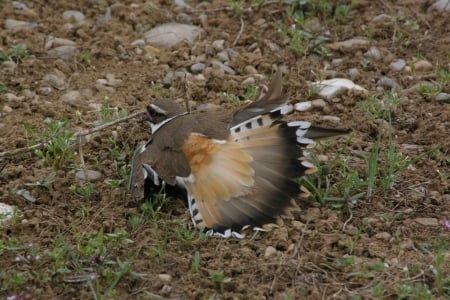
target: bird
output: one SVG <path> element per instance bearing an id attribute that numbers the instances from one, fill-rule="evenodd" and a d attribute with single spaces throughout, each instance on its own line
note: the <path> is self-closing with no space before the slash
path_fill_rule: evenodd
<path id="1" fill-rule="evenodd" d="M 241 230 L 248 227 L 258 228 L 273 223 L 291 207 L 293 201 L 302 191 L 297 179 L 303 175 L 314 173 L 318 168 L 303 154 L 306 147 L 321 139 L 347 134 L 348 130 L 317 127 L 306 121 L 284 121 L 283 116 L 293 110 L 287 95 L 282 93 L 282 72 L 278 69 L 273 78 L 269 89 L 257 100 L 237 111 L 225 111 L 189 112 L 176 102 L 166 99 L 155 100 L 147 106 L 147 114 L 149 118 L 152 132 L 150 140 L 144 145 L 138 148 L 133 159 L 130 180 L 131 195 L 136 199 L 147 198 L 163 184 L 174 191 L 178 190 L 186 195 L 191 219 L 196 228 L 227 237 L 232 233 L 238 235 Z"/>

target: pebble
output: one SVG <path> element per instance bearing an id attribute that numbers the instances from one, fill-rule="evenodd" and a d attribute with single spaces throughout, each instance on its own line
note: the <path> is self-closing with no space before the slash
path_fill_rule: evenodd
<path id="1" fill-rule="evenodd" d="M 77 22 L 83 21 L 85 18 L 84 14 L 82 12 L 75 10 L 67 10 L 63 12 L 63 19 L 67 20 L 72 18 Z"/>
<path id="2" fill-rule="evenodd" d="M 356 68 L 352 68 L 348 70 L 348 73 L 352 79 L 356 79 L 360 77 L 360 73 L 358 69 Z"/>
<path id="3" fill-rule="evenodd" d="M 373 20 L 375 22 L 391 22 L 393 19 L 393 17 L 392 17 L 387 14 L 383 14 L 385 13 L 381 14 L 380 14 L 374 17 Z"/>
<path id="4" fill-rule="evenodd" d="M 438 93 L 435 98 L 437 102 L 438 101 L 444 103 L 444 102 L 446 103 L 450 103 L 450 94 L 446 93 L 441 93 L 443 92 L 439 93 Z"/>
<path id="5" fill-rule="evenodd" d="M 190 5 L 188 4 L 183 0 L 175 0 L 174 3 L 175 1 L 175 5 L 176 5 L 183 8 L 190 8 Z"/>
<path id="6" fill-rule="evenodd" d="M 398 88 L 400 87 L 398 83 L 395 80 L 385 76 L 383 76 L 377 81 L 376 85 L 384 88 L 395 89 L 393 88 Z"/>
<path id="7" fill-rule="evenodd" d="M 86 169 L 88 170 L 80 170 L 75 173 L 76 179 L 83 181 L 88 181 L 92 182 L 99 181 L 102 177 L 102 173 L 98 171 L 92 170 Z M 87 179 L 86 177 L 87 174 Z"/>
<path id="8" fill-rule="evenodd" d="M 414 244 L 413 240 L 409 239 L 410 238 L 405 238 L 405 240 L 401 242 L 400 247 L 401 249 L 406 250 L 410 250 L 414 248 Z"/>
<path id="9" fill-rule="evenodd" d="M 5 203 L 1 202 L 0 203 L 0 224 L 5 222 L 11 219 L 13 215 L 14 211 L 14 207 Z"/>
<path id="10" fill-rule="evenodd" d="M 381 60 L 382 56 L 381 57 L 381 53 L 378 48 L 374 47 L 372 47 L 365 53 L 364 54 L 365 56 L 371 58 L 375 60 Z"/>
<path id="11" fill-rule="evenodd" d="M 68 39 L 62 38 L 56 38 L 50 37 L 47 41 L 45 45 L 45 49 L 47 50 L 51 48 L 63 46 L 76 46 L 76 42 Z"/>
<path id="12" fill-rule="evenodd" d="M 32 91 L 28 89 L 24 89 L 26 90 L 23 90 L 23 94 L 25 98 L 25 99 L 30 100 L 28 99 L 32 99 L 36 96 L 36 92 Z"/>
<path id="13" fill-rule="evenodd" d="M 299 221 L 295 220 L 294 220 L 290 223 L 292 223 L 292 227 L 297 230 L 302 231 L 302 230 L 307 228 L 307 226 L 303 223 Z"/>
<path id="14" fill-rule="evenodd" d="M 3 110 L 3 112 L 7 113 L 11 113 L 13 110 L 10 106 L 6 105 L 4 105 Z"/>
<path id="15" fill-rule="evenodd" d="M 175 18 L 176 21 L 180 23 L 183 23 L 188 24 L 192 23 L 192 17 L 189 15 L 185 13 L 178 13 Z"/>
<path id="16" fill-rule="evenodd" d="M 75 58 L 79 51 L 78 47 L 66 45 L 67 46 L 63 46 L 57 47 L 48 51 L 48 55 L 53 58 L 59 58 L 65 61 L 69 62 L 73 62 Z"/>
<path id="17" fill-rule="evenodd" d="M 16 101 L 18 98 L 15 94 L 11 93 L 5 93 L 4 95 L 7 100 L 11 102 L 14 101 Z"/>
<path id="18" fill-rule="evenodd" d="M 222 62 L 228 62 L 230 59 L 227 52 L 226 51 L 222 51 L 218 53 L 217 56 Z"/>
<path id="19" fill-rule="evenodd" d="M 167 274 L 159 274 L 158 277 L 161 280 L 166 282 L 170 282 L 172 279 L 171 275 Z"/>
<path id="20" fill-rule="evenodd" d="M 217 52 L 225 50 L 224 49 L 224 42 L 225 42 L 222 38 L 221 40 L 217 40 L 213 41 L 212 45 L 210 45 L 214 48 L 213 49 L 217 51 Z"/>
<path id="21" fill-rule="evenodd" d="M 51 87 L 41 87 L 38 89 L 38 93 L 42 95 L 48 95 L 53 92 L 53 88 Z"/>
<path id="22" fill-rule="evenodd" d="M 3 70 L 7 73 L 11 74 L 15 73 L 15 72 L 17 68 L 17 64 L 13 61 L 3 61 L 2 64 Z"/>
<path id="23" fill-rule="evenodd" d="M 275 43 L 271 41 L 267 40 L 265 40 L 265 43 L 269 48 L 272 52 L 279 52 L 281 49 L 281 47 Z"/>
<path id="24" fill-rule="evenodd" d="M 235 75 L 236 73 L 232 68 L 226 65 L 219 61 L 215 60 L 213 60 L 212 63 L 213 66 L 216 66 L 223 70 L 226 73 L 231 75 Z"/>
<path id="25" fill-rule="evenodd" d="M 441 12 L 444 11 L 450 11 L 450 1 L 448 0 L 438 0 L 428 9 L 431 10 L 436 10 Z"/>
<path id="26" fill-rule="evenodd" d="M 425 60 L 420 60 L 414 63 L 414 70 L 419 71 L 430 71 L 434 69 L 433 65 L 429 62 Z"/>
<path id="27" fill-rule="evenodd" d="M 51 86 L 56 89 L 61 90 L 65 88 L 66 88 L 66 84 L 65 80 L 64 75 L 61 71 L 60 73 L 62 73 L 57 75 L 55 74 L 48 74 L 44 76 L 43 80 L 47 82 Z"/>
<path id="28" fill-rule="evenodd" d="M 109 7 L 107 7 L 105 14 L 97 19 L 96 21 L 96 25 L 100 25 L 101 24 L 110 21 L 112 17 L 111 8 Z"/>
<path id="29" fill-rule="evenodd" d="M 247 78 L 244 80 L 243 80 L 241 84 L 246 87 L 246 86 L 250 85 L 254 85 L 256 82 L 255 78 L 253 77 L 249 77 Z"/>
<path id="30" fill-rule="evenodd" d="M 139 39 L 134 41 L 130 44 L 134 47 L 138 47 L 143 48 L 145 47 L 145 41 L 143 39 Z"/>
<path id="31" fill-rule="evenodd" d="M 258 72 L 253 66 L 249 65 L 248 65 L 246 66 L 245 66 L 244 70 L 246 74 L 251 75 L 258 74 Z"/>
<path id="32" fill-rule="evenodd" d="M 322 116 L 322 120 L 327 121 L 336 122 L 340 122 L 341 120 L 340 118 L 336 116 L 326 115 L 324 116 Z"/>
<path id="33" fill-rule="evenodd" d="M 192 25 L 187 24 L 173 23 L 166 23 L 158 26 L 148 31 L 144 35 L 144 39 L 146 43 L 158 47 L 167 48 L 175 45 L 182 42 L 186 42 L 191 45 L 192 45 L 199 36 L 202 31 L 200 27 Z"/>
<path id="34" fill-rule="evenodd" d="M 333 59 L 331 62 L 331 64 L 334 68 L 335 67 L 339 66 L 343 64 L 344 60 L 343 58 L 335 58 L 337 59 Z"/>
<path id="35" fill-rule="evenodd" d="M 13 31 L 14 32 L 24 29 L 34 29 L 38 27 L 38 24 L 34 22 L 21 21 L 12 19 L 6 19 L 4 23 L 5 24 L 5 28 Z"/>
<path id="36" fill-rule="evenodd" d="M 37 201 L 36 198 L 33 197 L 28 190 L 22 189 L 20 189 L 16 191 L 16 195 L 21 196 L 26 200 L 33 203 Z"/>
<path id="37" fill-rule="evenodd" d="M 217 111 L 222 109 L 223 108 L 219 105 L 211 103 L 202 103 L 204 104 L 200 104 L 197 109 L 200 112 L 213 111 Z"/>
<path id="38" fill-rule="evenodd" d="M 275 256 L 277 253 L 277 249 L 272 246 L 268 246 L 265 250 L 264 254 L 264 258 L 269 258 Z"/>
<path id="39" fill-rule="evenodd" d="M 17 1 L 12 1 L 12 5 L 14 9 L 22 10 L 26 10 L 29 8 L 24 3 Z"/>
<path id="40" fill-rule="evenodd" d="M 394 71 L 401 71 L 406 65 L 406 64 L 405 60 L 401 59 L 399 59 L 390 63 L 389 67 Z"/>
<path id="41" fill-rule="evenodd" d="M 80 92 L 78 91 L 69 91 L 60 97 L 60 101 L 64 102 L 63 103 L 75 106 L 79 106 L 81 103 L 82 97 Z"/>
<path id="42" fill-rule="evenodd" d="M 192 73 L 199 73 L 203 71 L 206 67 L 207 66 L 203 63 L 199 63 L 201 62 L 197 63 L 196 63 L 191 66 L 190 69 Z"/>
<path id="43" fill-rule="evenodd" d="M 326 102 L 322 99 L 315 99 L 317 100 L 312 100 L 311 103 L 313 108 L 324 108 L 326 106 Z"/>
<path id="44" fill-rule="evenodd" d="M 107 73 L 105 77 L 106 77 L 107 83 L 105 83 L 109 86 L 116 87 L 122 84 L 122 80 L 120 79 L 115 78 L 115 75 L 110 73 Z"/>
<path id="45" fill-rule="evenodd" d="M 307 111 L 311 109 L 312 109 L 312 102 L 310 101 L 303 101 L 305 102 L 300 102 L 295 104 L 295 110 L 300 111 Z"/>
<path id="46" fill-rule="evenodd" d="M 415 218 L 414 221 L 424 226 L 438 226 L 439 224 L 438 219 L 434 218 Z"/>
<path id="47" fill-rule="evenodd" d="M 380 232 L 382 233 L 377 233 L 375 236 L 375 238 L 382 240 L 389 241 L 392 237 L 392 235 L 387 232 Z"/>
<path id="48" fill-rule="evenodd" d="M 348 79 L 342 78 L 336 78 L 327 80 L 311 83 L 311 86 L 319 87 L 320 91 L 319 92 L 319 96 L 325 99 L 330 100 L 342 94 L 348 90 L 366 91 L 362 86 L 357 85 L 352 81 Z"/>
<path id="49" fill-rule="evenodd" d="M 368 47 L 369 43 L 370 42 L 366 39 L 358 38 L 353 38 L 355 39 L 350 39 L 345 41 L 337 42 L 329 44 L 328 46 L 331 50 L 352 51 L 356 50 L 365 49 Z"/>

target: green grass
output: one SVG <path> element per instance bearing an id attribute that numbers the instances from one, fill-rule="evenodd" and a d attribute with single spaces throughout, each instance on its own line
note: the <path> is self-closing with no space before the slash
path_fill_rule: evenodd
<path id="1" fill-rule="evenodd" d="M 46 165 L 51 165 L 55 168 L 58 169 L 64 166 L 68 163 L 71 163 L 74 157 L 74 153 L 72 147 L 74 146 L 74 142 L 72 139 L 74 133 L 67 128 L 68 121 L 66 117 L 60 120 L 46 119 L 44 123 L 47 123 L 48 129 L 41 133 L 38 133 L 27 124 L 22 125 L 31 139 L 29 146 L 35 145 L 39 143 L 44 143 L 43 149 L 34 150 L 34 153 L 43 160 Z"/>

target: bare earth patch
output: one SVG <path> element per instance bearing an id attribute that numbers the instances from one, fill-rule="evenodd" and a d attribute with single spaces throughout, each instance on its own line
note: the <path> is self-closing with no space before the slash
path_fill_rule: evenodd
<path id="1" fill-rule="evenodd" d="M 434 1 L 230 1 L 99 1 L 1 2 L 0 16 L 0 202 L 15 207 L 11 219 L 0 222 L 0 297 L 10 299 L 298 299 L 449 299 L 450 290 L 450 12 L 432 8 Z M 319 172 L 302 180 L 312 195 L 295 200 L 299 207 L 279 222 L 278 227 L 266 233 L 248 231 L 242 240 L 207 237 L 193 229 L 184 199 L 157 194 L 151 202 L 133 202 L 126 186 L 134 149 L 150 137 L 150 128 L 143 117 L 134 118 L 74 141 L 73 134 L 144 109 L 152 99 L 167 98 L 190 102 L 194 109 L 234 109 L 256 98 L 269 82 L 275 65 L 284 68 L 284 88 L 293 103 L 319 99 L 319 90 L 308 83 L 333 78 L 348 78 L 368 91 L 347 91 L 289 116 L 329 127 L 352 129 L 351 135 L 322 143 L 312 150 L 320 165 Z M 183 42 L 169 48 L 148 44 L 143 34 L 158 25 L 173 22 L 193 24 L 202 29 L 193 43 Z M 82 167 L 99 172 L 87 182 Z M 35 150 L 14 150 L 38 143 L 46 143 Z"/>

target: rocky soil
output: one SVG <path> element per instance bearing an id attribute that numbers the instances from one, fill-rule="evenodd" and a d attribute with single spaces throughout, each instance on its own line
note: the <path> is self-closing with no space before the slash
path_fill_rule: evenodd
<path id="1" fill-rule="evenodd" d="M 0 226 L 0 296 L 9 299 L 326 299 L 449 299 L 450 290 L 450 5 L 447 1 L 388 0 L 326 1 L 215 1 L 85 1 L 2 1 L 0 5 L 0 207 L 4 212 Z M 296 199 L 298 206 L 269 233 L 247 232 L 243 240 L 206 237 L 192 228 L 184 199 L 156 197 L 153 203 L 132 201 L 126 185 L 134 149 L 150 137 L 150 129 L 144 117 L 140 115 L 86 135 L 86 131 L 142 110 L 154 99 L 171 98 L 199 110 L 234 109 L 257 98 L 266 88 L 277 65 L 283 70 L 284 89 L 297 109 L 289 118 L 310 121 L 325 127 L 352 129 L 351 135 L 319 144 L 313 151 L 321 165 L 318 173 L 303 180 L 312 195 Z M 342 77 L 348 81 L 326 81 Z"/>

